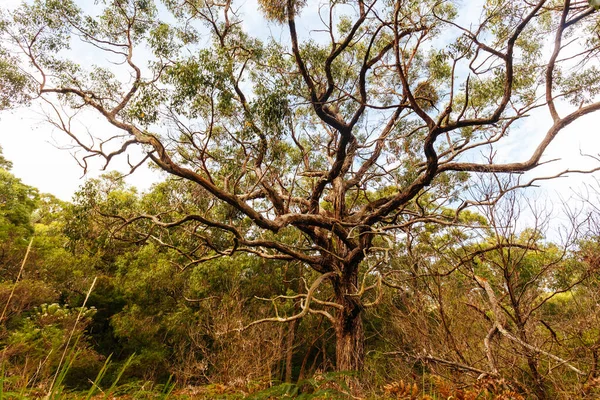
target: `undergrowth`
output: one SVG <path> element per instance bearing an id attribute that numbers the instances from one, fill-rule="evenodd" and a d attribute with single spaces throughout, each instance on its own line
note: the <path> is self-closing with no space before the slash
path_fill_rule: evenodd
<path id="1" fill-rule="evenodd" d="M 0 399 L 24 399 L 41 398 L 49 400 L 148 399 L 160 399 L 237 400 L 242 399 L 257 400 L 295 399 L 300 400 L 371 399 L 396 400 L 526 400 L 524 396 L 511 389 L 504 381 L 483 378 L 473 385 L 463 387 L 437 377 L 430 377 L 431 384 L 426 387 L 415 382 L 400 380 L 386 384 L 378 391 L 367 394 L 354 374 L 340 372 L 330 373 L 318 373 L 311 378 L 292 383 L 249 382 L 244 385 L 209 384 L 201 386 L 180 387 L 171 379 L 162 384 L 138 380 L 121 382 L 125 373 L 134 363 L 135 356 L 130 357 L 120 365 L 113 380 L 106 380 L 107 373 L 114 365 L 109 356 L 87 391 L 75 391 L 65 387 L 64 382 L 70 368 L 78 354 L 70 353 L 51 387 L 14 387 L 11 377 L 5 375 L 4 365 L 0 371 Z"/>

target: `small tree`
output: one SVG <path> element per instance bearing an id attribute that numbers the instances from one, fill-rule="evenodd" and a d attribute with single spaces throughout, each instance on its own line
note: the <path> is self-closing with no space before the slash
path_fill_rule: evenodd
<path id="1" fill-rule="evenodd" d="M 560 236 L 551 230 L 552 207 L 533 203 L 520 193 L 511 192 L 499 200 L 481 207 L 482 215 L 471 214 L 470 218 L 484 218 L 478 229 L 468 226 L 443 227 L 430 224 L 408 230 L 406 243 L 398 245 L 397 254 L 385 275 L 384 283 L 399 289 L 385 298 L 388 310 L 384 311 L 390 323 L 383 335 L 387 342 L 387 353 L 426 364 L 430 373 L 465 383 L 489 381 L 493 390 L 512 389 L 541 398 L 571 397 L 583 390 L 592 390 L 597 383 L 594 379 L 598 336 L 593 327 L 598 313 L 590 304 L 596 300 L 595 290 L 591 289 L 597 280 L 598 263 L 592 249 L 598 248 L 595 227 L 587 224 L 595 220 L 595 213 L 584 214 L 581 208 L 567 207 L 568 223 L 560 228 Z M 480 182 L 478 189 L 493 193 L 501 192 L 508 183 L 499 177 L 490 176 L 490 182 Z"/>
<path id="2" fill-rule="evenodd" d="M 298 261 L 321 274 L 302 294 L 299 313 L 259 321 L 291 321 L 313 312 L 327 317 L 335 327 L 337 370 L 360 370 L 364 363 L 363 309 L 376 303 L 378 284 L 368 284 L 386 260 L 391 234 L 399 235 L 409 226 L 426 222 L 453 224 L 461 210 L 480 199 L 460 196 L 469 174 L 525 172 L 538 166 L 545 150 L 562 128 L 600 108 L 594 98 L 600 87 L 595 59 L 598 47 L 597 16 L 587 2 L 499 0 L 484 1 L 479 20 L 463 23 L 453 0 L 327 2 L 318 6 L 295 0 L 260 1 L 260 8 L 272 24 L 273 35 L 251 36 L 235 3 L 187 0 L 107 0 L 79 7 L 75 0 L 36 0 L 5 15 L 1 25 L 5 47 L 19 53 L 20 67 L 37 86 L 36 94 L 51 114 L 52 125 L 66 133 L 85 154 L 80 160 L 85 169 L 92 157 L 104 159 L 107 164 L 120 155 L 142 156 L 130 164 L 132 170 L 149 159 L 161 170 L 197 185 L 193 194 L 206 203 L 203 212 L 179 216 L 176 209 L 159 215 L 125 216 L 125 223 L 152 223 L 166 227 L 201 225 L 221 238 L 217 243 L 198 237 L 217 256 L 246 251 L 266 258 Z M 539 109 L 547 111 L 552 125 L 527 158 L 500 163 L 480 158 L 480 150 L 500 147 L 517 122 Z M 86 135 L 86 119 L 94 113 L 114 127 L 114 135 Z M 99 65 L 85 68 L 78 59 L 92 51 Z M 329 283 L 334 292 L 330 299 L 320 298 L 320 284 Z M 563 100 L 571 100 L 577 107 L 558 112 Z M 442 212 L 442 206 L 457 205 L 457 213 Z"/>

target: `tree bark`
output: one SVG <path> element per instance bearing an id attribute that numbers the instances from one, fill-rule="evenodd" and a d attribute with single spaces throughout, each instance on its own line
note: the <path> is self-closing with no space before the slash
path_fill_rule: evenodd
<path id="1" fill-rule="evenodd" d="M 290 383 L 292 380 L 292 371 L 293 351 L 295 339 L 296 332 L 298 325 L 298 320 L 295 320 L 290 323 L 288 330 L 288 334 L 286 340 L 286 351 L 285 374 L 285 382 Z"/>
<path id="2" fill-rule="evenodd" d="M 516 295 L 516 288 L 515 275 L 509 272 L 509 264 L 505 268 L 503 273 L 508 291 L 511 304 L 514 311 L 514 317 L 517 328 L 517 333 L 522 342 L 530 344 L 527 334 L 526 327 L 526 320 L 523 316 L 521 297 Z M 525 348 L 524 351 L 534 384 L 534 392 L 539 400 L 544 400 L 548 397 L 545 389 L 544 380 L 538 369 L 538 365 L 537 354 L 530 349 Z"/>
<path id="3" fill-rule="evenodd" d="M 544 383 L 544 380 L 538 369 L 537 362 L 537 356 L 534 352 L 529 349 L 524 349 L 527 362 L 529 368 L 531 373 L 532 378 L 534 382 L 534 390 L 536 395 L 538 399 L 543 400 L 547 399 L 547 395 Z M 519 320 L 517 321 L 518 333 L 521 340 L 526 343 L 529 343 L 527 335 L 525 329 L 524 325 L 520 319 L 520 313 L 518 313 Z"/>
<path id="4" fill-rule="evenodd" d="M 337 323 L 335 328 L 336 334 L 336 369 L 339 371 L 359 371 L 363 369 L 364 363 L 364 331 L 362 319 L 362 311 L 357 313 L 352 310 L 344 310 L 337 319 Z"/>
<path id="5" fill-rule="evenodd" d="M 334 326 L 336 337 L 336 371 L 359 371 L 363 369 L 364 363 L 364 330 L 362 318 L 363 309 L 358 291 L 358 275 L 360 263 L 363 257 L 356 258 L 350 261 L 349 255 L 351 251 L 343 241 L 338 238 L 334 242 L 336 247 L 331 250 L 341 258 L 330 260 L 335 268 L 340 272 L 338 276 L 332 279 L 332 283 L 336 299 L 336 303 L 342 306 L 336 313 Z M 332 202 L 334 217 L 341 221 L 347 216 L 346 209 L 346 192 L 343 177 L 339 176 L 332 181 Z"/>
<path id="6" fill-rule="evenodd" d="M 359 371 L 363 369 L 364 363 L 364 330 L 362 318 L 362 307 L 359 296 L 352 296 L 356 294 L 357 286 L 357 280 L 358 266 L 351 266 L 346 268 L 345 272 L 342 277 L 334 280 L 334 290 L 336 294 L 338 304 L 342 304 L 343 308 L 337 311 L 335 327 L 336 339 L 336 371 Z"/>

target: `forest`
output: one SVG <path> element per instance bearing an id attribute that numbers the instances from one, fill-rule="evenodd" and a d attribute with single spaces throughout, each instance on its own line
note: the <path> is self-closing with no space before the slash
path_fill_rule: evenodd
<path id="1" fill-rule="evenodd" d="M 478 0 L 468 4 L 453 0 L 263 0 L 239 4 L 234 0 L 31 0 L 0 7 L 0 112 L 14 112 L 37 106 L 47 126 L 84 173 L 105 171 L 99 178 L 87 178 L 69 202 L 27 185 L 13 173 L 12 160 L 0 154 L 0 398 L 88 399 L 107 398 L 256 399 L 600 399 L 600 206 L 600 156 L 591 145 L 580 151 L 588 163 L 547 172 L 549 148 L 579 120 L 591 121 L 600 114 L 600 4 L 595 0 Z M 577 175 L 589 178 L 567 198 L 538 196 L 537 185 Z M 147 191 L 131 183 L 144 167 L 159 178 Z"/>

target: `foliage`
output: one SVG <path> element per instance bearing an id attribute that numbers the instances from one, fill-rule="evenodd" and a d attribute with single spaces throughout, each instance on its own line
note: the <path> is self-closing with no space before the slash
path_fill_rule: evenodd
<path id="1" fill-rule="evenodd" d="M 521 202 L 512 193 L 531 184 L 510 177 L 539 167 L 545 150 L 564 127 L 599 110 L 597 13 L 584 2 L 487 0 L 481 4 L 480 19 L 462 27 L 458 1 L 326 2 L 317 10 L 319 27 L 301 30 L 313 10 L 303 1 L 258 2 L 274 34 L 264 38 L 248 29 L 233 2 L 121 0 L 95 2 L 34 0 L 0 16 L 0 110 L 21 102 L 42 101 L 51 112 L 50 122 L 75 142 L 84 168 L 92 157 L 109 164 L 124 156 L 133 171 L 148 161 L 169 176 L 144 194 L 126 185 L 118 172 L 87 181 L 70 204 L 40 193 L 11 174 L 9 161 L 0 157 L 0 300 L 6 300 L 0 338 L 3 348 L 2 388 L 60 397 L 72 390 L 159 397 L 190 386 L 204 396 L 331 398 L 347 396 L 430 397 L 438 392 L 447 397 L 551 398 L 593 395 L 600 368 L 597 236 L 578 231 L 563 245 L 544 238 L 544 223 L 517 230 Z M 545 110 L 552 125 L 527 158 L 499 162 L 494 153 L 530 114 Z M 88 129 L 86 115 L 99 115 L 111 128 L 81 137 L 79 123 Z M 79 49 L 89 50 L 101 65 L 81 65 Z M 85 309 L 78 309 L 92 280 L 98 283 Z M 436 382 L 433 376 L 446 376 L 450 383 Z M 31 255 L 23 255 L 33 236 Z"/>

